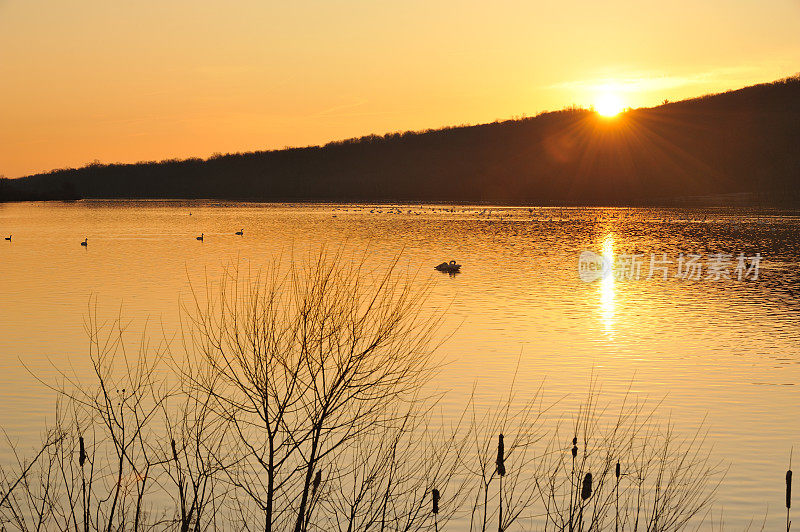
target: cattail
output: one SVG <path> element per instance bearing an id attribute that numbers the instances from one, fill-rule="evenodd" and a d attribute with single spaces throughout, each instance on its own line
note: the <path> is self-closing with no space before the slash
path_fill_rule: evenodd
<path id="1" fill-rule="evenodd" d="M 571 451 L 573 459 L 576 458 L 578 449 L 577 446 L 577 437 L 574 437 L 572 441 L 573 446 Z"/>
<path id="2" fill-rule="evenodd" d="M 440 494 L 438 490 L 439 489 L 434 488 L 432 491 L 432 513 L 434 514 L 438 514 L 439 510 L 439 504 Z"/>
<path id="3" fill-rule="evenodd" d="M 581 493 L 581 499 L 585 501 L 586 500 L 591 497 L 592 493 L 592 477 L 591 473 L 586 473 L 583 482 Z"/>
<path id="4" fill-rule="evenodd" d="M 172 448 L 173 457 L 176 463 L 178 462 L 178 456 L 176 447 L 176 443 L 174 439 L 172 439 L 171 442 L 171 450 Z"/>
<path id="5" fill-rule="evenodd" d="M 619 532 L 619 483 L 620 479 L 621 469 L 619 461 L 617 461 L 615 469 L 616 482 L 615 491 L 615 532 Z"/>
<path id="6" fill-rule="evenodd" d="M 79 463 L 80 467 L 83 467 L 85 463 L 87 456 L 85 450 L 84 439 L 81 435 L 79 438 Z"/>
<path id="7" fill-rule="evenodd" d="M 321 483 L 321 470 L 318 470 L 314 478 L 312 486 L 312 496 L 315 494 Z"/>
<path id="8" fill-rule="evenodd" d="M 497 468 L 497 472 L 501 477 L 505 475 L 506 471 L 504 461 L 504 441 L 502 433 L 499 435 L 498 446 L 496 464 Z"/>
<path id="9" fill-rule="evenodd" d="M 790 469 L 786 473 L 786 500 L 785 502 L 787 510 L 786 525 L 787 532 L 789 532 L 791 525 L 790 515 L 791 501 L 791 492 L 792 474 L 792 470 Z M 791 456 L 790 458 L 790 466 L 791 468 Z"/>

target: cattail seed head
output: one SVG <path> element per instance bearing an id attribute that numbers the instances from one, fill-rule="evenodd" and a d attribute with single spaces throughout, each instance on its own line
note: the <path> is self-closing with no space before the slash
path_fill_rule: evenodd
<path id="1" fill-rule="evenodd" d="M 79 463 L 80 467 L 83 467 L 85 463 L 87 456 L 85 450 L 84 438 L 81 435 L 79 438 Z"/>
<path id="2" fill-rule="evenodd" d="M 504 461 L 504 440 L 502 432 L 499 436 L 498 443 L 497 458 L 496 460 L 497 472 L 501 477 L 505 475 L 506 471 Z"/>
<path id="3" fill-rule="evenodd" d="M 315 494 L 321 483 L 321 470 L 318 470 L 314 478 L 312 486 L 312 496 Z"/>
<path id="4" fill-rule="evenodd" d="M 584 501 L 591 497 L 592 493 L 592 477 L 591 473 L 586 473 L 585 478 L 584 476 L 583 483 L 581 493 L 581 497 Z"/>
<path id="5" fill-rule="evenodd" d="M 615 475 L 618 480 L 619 478 L 621 473 L 621 469 L 620 464 L 618 461 L 616 464 L 615 471 Z"/>
<path id="6" fill-rule="evenodd" d="M 432 491 L 432 513 L 434 514 L 438 514 L 439 510 L 439 504 L 440 494 L 438 490 L 439 489 L 434 488 Z"/>
<path id="7" fill-rule="evenodd" d="M 576 445 L 573 445 L 571 452 L 573 459 L 576 458 L 578 449 Z"/>
<path id="8" fill-rule="evenodd" d="M 577 445 L 577 437 L 573 437 L 572 443 L 574 447 L 575 446 Z"/>
<path id="9" fill-rule="evenodd" d="M 791 498 L 792 476 L 792 469 L 786 471 L 786 508 L 789 509 L 791 508 Z"/>
<path id="10" fill-rule="evenodd" d="M 172 439 L 171 442 L 171 446 L 173 457 L 176 463 L 178 462 L 178 456 L 176 447 L 176 443 L 174 439 Z"/>

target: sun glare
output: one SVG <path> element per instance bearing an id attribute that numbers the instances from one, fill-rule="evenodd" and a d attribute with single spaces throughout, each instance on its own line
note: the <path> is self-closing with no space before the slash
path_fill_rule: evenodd
<path id="1" fill-rule="evenodd" d="M 596 102 L 595 107 L 596 111 L 602 116 L 609 117 L 617 116 L 623 109 L 623 105 L 621 100 L 616 94 L 602 94 Z"/>

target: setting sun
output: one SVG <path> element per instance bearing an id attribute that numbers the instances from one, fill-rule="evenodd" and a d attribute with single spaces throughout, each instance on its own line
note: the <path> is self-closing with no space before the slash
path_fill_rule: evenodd
<path id="1" fill-rule="evenodd" d="M 603 94 L 598 99 L 595 105 L 596 112 L 601 115 L 607 117 L 613 117 L 620 113 L 623 109 L 623 104 L 620 98 L 614 94 Z"/>

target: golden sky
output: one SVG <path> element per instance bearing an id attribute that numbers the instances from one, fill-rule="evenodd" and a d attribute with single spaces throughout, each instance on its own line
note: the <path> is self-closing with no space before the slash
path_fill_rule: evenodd
<path id="1" fill-rule="evenodd" d="M 472 1 L 297 0 L 293 2 L 193 0 L 0 0 L 0 174 L 11 177 L 90 162 L 126 162 L 315 144 L 359 135 L 490 121 L 558 109 L 571 104 L 590 106 L 611 92 L 626 106 L 636 107 L 769 81 L 800 71 L 800 0 L 683 0 L 663 3 L 645 0 Z"/>

